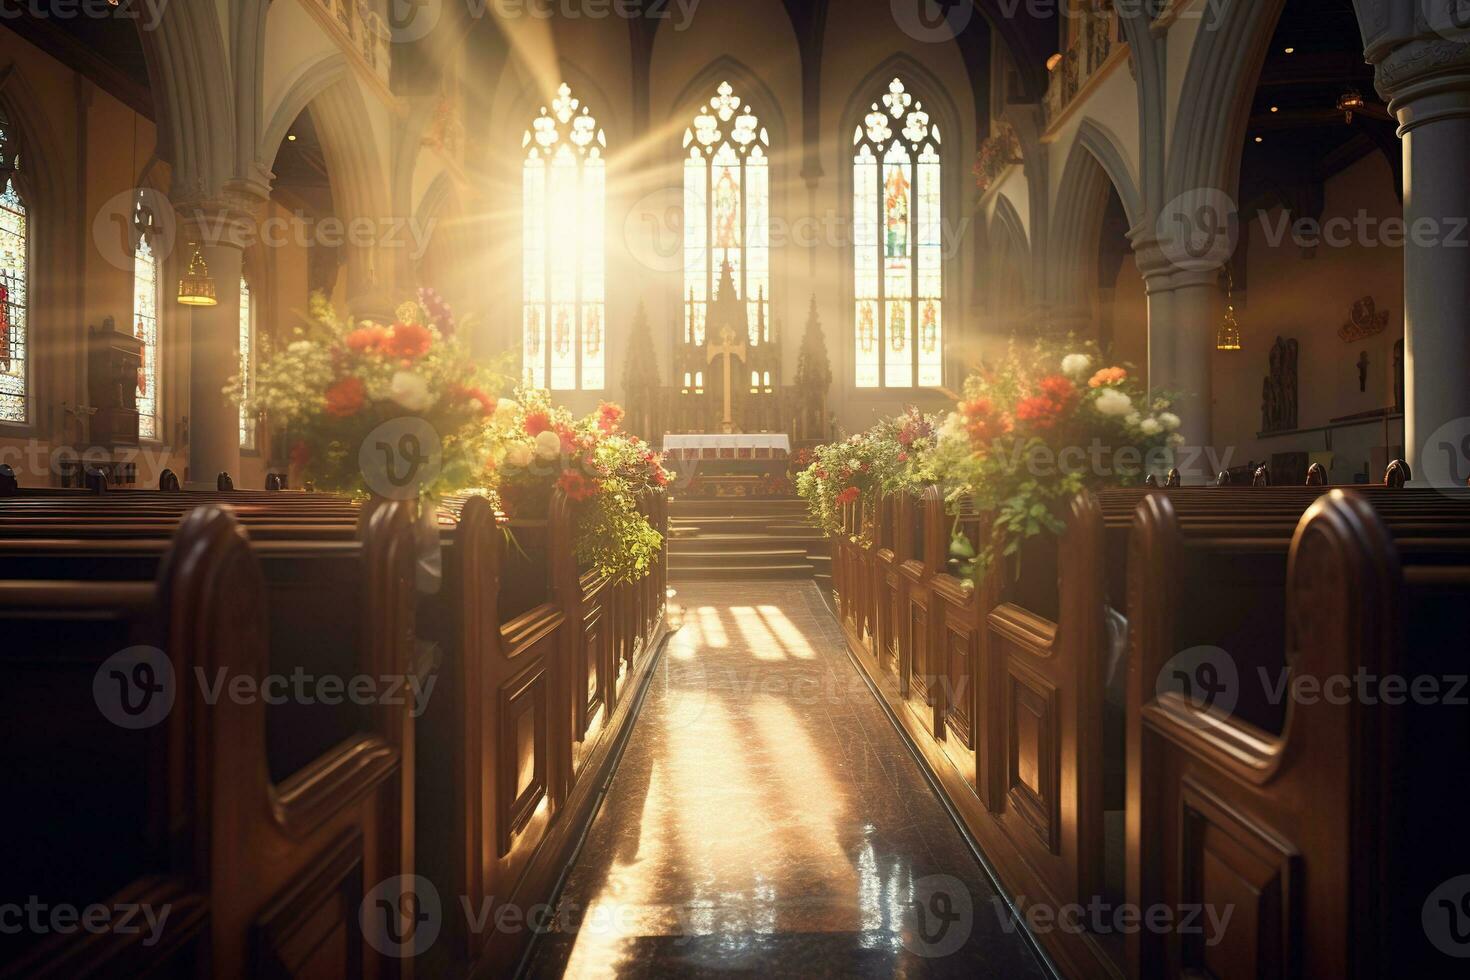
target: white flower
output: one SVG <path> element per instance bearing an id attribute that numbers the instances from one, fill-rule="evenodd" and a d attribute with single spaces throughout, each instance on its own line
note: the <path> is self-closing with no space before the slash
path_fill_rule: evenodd
<path id="1" fill-rule="evenodd" d="M 1091 356 L 1083 354 L 1070 354 L 1063 358 L 1061 368 L 1063 373 L 1074 378 L 1080 377 L 1090 369 L 1092 362 Z"/>
<path id="2" fill-rule="evenodd" d="M 314 346 L 310 341 L 302 340 L 298 340 L 289 344 L 287 349 L 289 353 L 298 354 L 304 354 L 312 351 Z"/>
<path id="3" fill-rule="evenodd" d="M 1141 416 L 1136 410 L 1128 414 L 1124 420 L 1126 425 L 1131 428 L 1138 428 L 1141 421 Z"/>
<path id="4" fill-rule="evenodd" d="M 513 414 L 519 412 L 520 406 L 512 399 L 502 398 L 497 401 L 495 414 L 500 417 L 508 417 Z"/>
<path id="5" fill-rule="evenodd" d="M 1126 394 L 1114 388 L 1101 388 L 1094 403 L 1096 410 L 1103 415 L 1113 417 L 1125 416 L 1134 410 L 1130 397 Z"/>
<path id="6" fill-rule="evenodd" d="M 427 409 L 433 402 L 427 382 L 420 375 L 407 371 L 398 371 L 392 376 L 389 395 L 390 399 L 408 411 L 417 412 Z"/>
<path id="7" fill-rule="evenodd" d="M 1167 444 L 1171 447 L 1178 447 L 1184 445 L 1185 441 L 1185 437 L 1180 433 L 1171 433 L 1167 438 Z"/>
<path id="8" fill-rule="evenodd" d="M 515 443 L 507 450 L 505 459 L 509 465 L 519 468 L 526 468 L 531 464 L 533 457 L 532 447 L 524 443 Z"/>
<path id="9" fill-rule="evenodd" d="M 1163 427 L 1157 419 L 1151 417 L 1142 420 L 1138 427 L 1141 433 L 1146 436 L 1154 436 L 1158 434 L 1162 431 Z"/>
<path id="10" fill-rule="evenodd" d="M 1157 417 L 1164 430 L 1172 432 L 1180 428 L 1182 422 L 1178 416 L 1169 412 L 1163 412 Z"/>
<path id="11" fill-rule="evenodd" d="M 547 430 L 537 435 L 535 439 L 535 454 L 542 459 L 553 459 L 561 454 L 561 441 L 559 436 L 555 431 Z"/>

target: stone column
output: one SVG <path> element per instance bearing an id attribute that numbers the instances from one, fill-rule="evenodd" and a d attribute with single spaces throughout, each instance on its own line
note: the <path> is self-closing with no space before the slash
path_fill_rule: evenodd
<path id="1" fill-rule="evenodd" d="M 1470 25 L 1456 28 L 1445 11 L 1439 34 L 1406 37 L 1397 30 L 1413 25 L 1388 24 L 1386 32 L 1370 39 L 1368 57 L 1377 67 L 1376 85 L 1400 124 L 1404 155 L 1405 389 L 1405 444 L 1415 483 L 1423 485 L 1463 485 L 1470 474 L 1470 250 L 1465 225 L 1470 213 L 1470 76 Z M 1376 11 L 1363 10 L 1365 22 Z"/>
<path id="2" fill-rule="evenodd" d="M 1223 309 L 1218 269 L 1181 269 L 1169 261 L 1159 241 L 1151 238 L 1135 240 L 1135 253 L 1145 284 L 1148 306 L 1148 384 L 1150 392 L 1170 393 L 1174 400 L 1174 411 L 1183 422 L 1180 433 L 1185 441 L 1177 459 L 1186 483 L 1205 483 L 1215 478 L 1210 461 L 1221 458 L 1213 443 L 1212 411 L 1213 407 L 1212 382 L 1214 338 Z"/>
<path id="3" fill-rule="evenodd" d="M 197 242 L 216 287 L 218 303 L 213 307 L 189 307 L 190 339 L 189 456 L 188 489 L 214 489 L 218 475 L 225 471 L 238 481 L 240 474 L 239 419 L 238 407 L 223 391 L 239 368 L 240 279 L 243 267 L 243 249 L 253 231 L 253 201 L 243 197 L 238 200 L 211 199 L 178 205 L 180 224 L 180 261 L 174 275 L 183 275 L 192 252 L 189 242 Z M 177 281 L 165 282 L 164 301 L 176 303 Z"/>

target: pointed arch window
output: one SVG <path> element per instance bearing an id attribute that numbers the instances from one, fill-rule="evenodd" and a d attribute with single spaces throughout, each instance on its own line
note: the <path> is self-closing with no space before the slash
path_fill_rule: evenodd
<path id="1" fill-rule="evenodd" d="M 8 117 L 0 110 L 0 422 L 24 425 L 32 421 L 30 408 L 31 400 L 28 321 L 29 237 L 30 218 L 20 190 L 16 187 L 19 159 Z"/>
<path id="2" fill-rule="evenodd" d="M 544 106 L 524 136 L 523 205 L 523 375 L 529 384 L 554 390 L 601 390 L 605 387 L 604 280 L 605 133 L 591 112 L 563 83 L 549 107 Z"/>
<path id="3" fill-rule="evenodd" d="M 247 279 L 242 276 L 239 285 L 239 363 L 241 402 L 239 410 L 239 426 L 240 448 L 251 452 L 257 448 L 255 416 L 247 407 L 254 394 L 254 365 L 253 360 L 255 324 L 254 319 L 253 296 Z"/>
<path id="4" fill-rule="evenodd" d="M 134 249 L 133 297 L 134 333 L 141 345 L 141 361 L 137 379 L 136 405 L 139 416 L 139 438 L 154 440 L 161 439 L 160 412 L 160 354 L 158 304 L 159 286 L 159 267 L 152 243 L 158 232 L 151 209 L 140 192 L 134 215 L 133 230 L 136 242 Z"/>
<path id="5" fill-rule="evenodd" d="M 856 386 L 862 388 L 940 387 L 943 383 L 942 173 L 940 130 L 898 77 L 893 79 L 882 99 L 875 101 L 854 134 L 854 273 Z"/>
<path id="6" fill-rule="evenodd" d="M 770 258 L 769 253 L 770 193 L 770 141 L 768 132 L 751 108 L 738 97 L 729 82 L 722 82 L 708 104 L 701 106 L 684 137 L 685 341 L 697 345 L 704 344 L 708 306 L 725 262 L 729 264 L 737 293 L 747 303 L 748 343 L 756 346 L 769 341 Z"/>

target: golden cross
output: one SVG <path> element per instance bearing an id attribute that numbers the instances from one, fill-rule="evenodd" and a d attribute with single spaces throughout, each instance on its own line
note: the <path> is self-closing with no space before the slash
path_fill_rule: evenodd
<path id="1" fill-rule="evenodd" d="M 721 336 L 722 344 L 708 344 L 708 363 L 713 364 L 718 357 L 724 357 L 724 387 L 723 428 L 726 433 L 733 432 L 732 395 L 733 397 L 732 368 L 733 359 L 737 356 L 745 361 L 747 354 L 747 345 L 745 336 L 741 336 L 739 345 L 735 343 L 736 337 L 735 332 L 727 325 L 722 331 Z"/>

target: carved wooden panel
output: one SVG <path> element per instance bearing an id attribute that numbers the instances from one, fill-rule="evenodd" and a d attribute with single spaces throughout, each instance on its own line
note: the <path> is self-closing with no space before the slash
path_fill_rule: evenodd
<path id="1" fill-rule="evenodd" d="M 1285 977 L 1299 975 L 1293 961 L 1292 936 L 1298 935 L 1296 906 L 1300 872 L 1300 854 L 1269 828 L 1237 811 L 1193 781 L 1186 779 L 1181 792 L 1180 893 L 1182 906 L 1212 908 L 1217 917 L 1234 910 L 1221 941 L 1207 945 L 1209 915 L 1202 915 L 1202 929 L 1180 934 L 1180 954 L 1183 973 L 1232 980 L 1236 978 Z"/>
<path id="2" fill-rule="evenodd" d="M 946 702 L 946 718 L 948 726 L 966 748 L 974 750 L 974 743 L 972 708 L 974 691 L 973 682 L 973 665 L 971 652 L 974 635 L 973 631 L 957 628 L 952 624 L 947 624 L 944 634 L 946 652 L 948 687 Z"/>
<path id="3" fill-rule="evenodd" d="M 899 662 L 899 636 L 902 619 L 900 612 L 900 594 L 897 576 L 890 576 L 888 583 L 888 603 L 889 607 L 888 632 L 888 647 L 889 665 L 895 669 Z"/>
<path id="4" fill-rule="evenodd" d="M 364 943 L 359 922 L 359 909 L 363 899 L 362 838 L 355 833 L 335 844 L 294 881 L 287 890 L 262 912 L 253 930 L 256 967 L 253 973 L 261 977 L 339 980 L 363 976 Z"/>
<path id="5" fill-rule="evenodd" d="M 499 811 L 497 825 L 502 829 L 497 844 L 500 856 L 509 854 L 515 836 L 525 825 L 545 797 L 547 790 L 548 724 L 548 682 L 544 666 L 538 664 L 501 690 L 498 708 L 500 757 L 497 761 L 498 783 L 497 804 Z"/>
<path id="6" fill-rule="evenodd" d="M 584 627 L 584 641 L 581 645 L 580 657 L 581 661 L 579 675 L 581 696 L 578 702 L 577 741 L 583 740 L 603 703 L 603 672 L 606 661 L 604 646 L 607 640 L 606 617 L 595 611 L 587 620 Z"/>
<path id="7" fill-rule="evenodd" d="M 910 675 L 915 694 L 927 703 L 932 703 L 930 687 L 930 670 L 927 645 L 928 619 L 927 610 L 922 606 L 911 602 L 908 626 L 909 644 L 912 653 Z"/>
<path id="8" fill-rule="evenodd" d="M 1011 672 L 1007 679 L 1007 796 L 1009 804 L 1033 830 L 1050 853 L 1060 853 L 1059 718 L 1059 700 L 1056 689 L 1045 681 Z"/>

